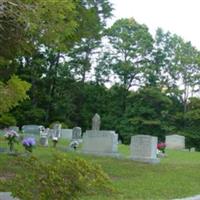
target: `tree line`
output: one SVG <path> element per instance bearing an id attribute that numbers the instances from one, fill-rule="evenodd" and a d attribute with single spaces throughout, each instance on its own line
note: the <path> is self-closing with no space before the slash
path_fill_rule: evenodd
<path id="1" fill-rule="evenodd" d="M 91 128 L 91 120 L 94 113 L 99 113 L 102 119 L 102 129 L 117 130 L 123 143 L 129 143 L 131 135 L 140 134 L 146 134 L 158 136 L 160 140 L 164 140 L 165 135 L 174 133 L 187 136 L 187 145 L 199 147 L 200 141 L 200 127 L 199 123 L 200 115 L 199 83 L 200 67 L 200 54 L 199 50 L 179 36 L 158 28 L 154 37 L 151 35 L 146 25 L 137 23 L 134 18 L 116 20 L 111 27 L 107 27 L 106 22 L 112 15 L 112 4 L 106 0 L 101 1 L 97 0 L 49 0 L 45 1 L 39 0 L 35 1 L 31 0 L 4 0 L 0 5 L 0 102 L 0 123 L 2 127 L 16 124 L 20 126 L 26 124 L 42 124 L 46 126 L 56 121 L 62 122 L 66 127 L 80 126 L 84 130 Z"/>

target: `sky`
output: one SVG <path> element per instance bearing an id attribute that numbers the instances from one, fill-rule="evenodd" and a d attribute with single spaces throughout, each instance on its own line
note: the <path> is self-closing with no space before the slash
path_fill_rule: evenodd
<path id="1" fill-rule="evenodd" d="M 114 16 L 110 22 L 109 20 L 109 26 L 116 20 L 122 18 L 126 18 L 133 17 L 138 23 L 142 24 L 146 24 L 150 32 L 154 35 L 157 28 L 160 27 L 165 31 L 169 31 L 178 35 L 182 37 L 186 41 L 191 41 L 193 45 L 200 50 L 200 22 L 199 24 L 200 18 L 200 0 L 110 0 L 115 10 L 113 12 Z"/>

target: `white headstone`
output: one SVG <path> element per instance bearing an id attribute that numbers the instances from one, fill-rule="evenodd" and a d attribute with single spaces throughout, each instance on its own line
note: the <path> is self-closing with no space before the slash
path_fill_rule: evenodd
<path id="1" fill-rule="evenodd" d="M 81 139 L 81 137 L 82 131 L 80 127 L 74 127 L 72 131 L 72 138 L 73 140 L 77 140 Z"/>
<path id="2" fill-rule="evenodd" d="M 118 134 L 117 134 L 113 131 L 97 131 L 89 130 L 91 131 L 86 131 L 83 136 L 83 144 L 82 149 L 83 153 L 88 153 L 90 154 L 101 155 L 118 156 Z"/>
<path id="3" fill-rule="evenodd" d="M 130 147 L 131 153 L 131 159 L 138 161 L 150 163 L 158 163 L 159 161 L 159 159 L 157 157 L 157 141 L 158 141 L 157 137 L 146 135 L 136 135 L 131 137 L 131 143 Z"/>
<path id="4" fill-rule="evenodd" d="M 61 138 L 63 139 L 72 140 L 72 129 L 61 129 Z"/>
<path id="5" fill-rule="evenodd" d="M 30 134 L 31 136 L 31 134 L 35 135 L 36 134 L 37 135 L 38 134 L 39 136 L 41 128 L 44 128 L 44 126 L 38 125 L 25 125 L 23 126 L 22 127 L 22 132 L 25 134 Z"/>
<path id="6" fill-rule="evenodd" d="M 165 142 L 166 144 L 166 148 L 171 149 L 185 149 L 185 138 L 184 136 L 173 134 L 175 135 L 170 135 L 166 136 Z"/>
<path id="7" fill-rule="evenodd" d="M 43 146 L 48 146 L 48 140 L 49 128 L 45 129 L 41 129 L 40 132 L 40 144 Z"/>
<path id="8" fill-rule="evenodd" d="M 101 120 L 100 116 L 96 113 L 92 119 L 92 130 L 100 130 Z"/>
<path id="9" fill-rule="evenodd" d="M 40 144 L 43 146 L 47 147 L 48 145 L 48 137 L 41 137 L 40 140 Z"/>
<path id="10" fill-rule="evenodd" d="M 61 129 L 62 125 L 60 124 L 54 124 L 53 128 L 54 130 L 53 137 L 55 137 L 60 138 L 61 136 Z"/>

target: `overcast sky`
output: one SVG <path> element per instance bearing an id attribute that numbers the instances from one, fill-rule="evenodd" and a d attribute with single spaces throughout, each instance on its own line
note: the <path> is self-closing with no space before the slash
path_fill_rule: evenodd
<path id="1" fill-rule="evenodd" d="M 136 21 L 140 23 L 145 24 L 149 27 L 150 32 L 154 35 L 157 28 L 160 27 L 166 31 L 170 31 L 171 33 L 175 33 L 180 36 L 186 41 L 191 41 L 193 45 L 197 47 L 200 51 L 200 0 L 109 0 L 113 3 L 114 11 L 114 16 L 109 24 L 111 24 L 117 19 L 121 18 L 134 17 Z"/>

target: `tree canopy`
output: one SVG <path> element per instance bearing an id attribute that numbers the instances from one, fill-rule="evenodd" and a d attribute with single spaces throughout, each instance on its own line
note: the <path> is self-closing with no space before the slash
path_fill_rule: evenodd
<path id="1" fill-rule="evenodd" d="M 112 4 L 107 0 L 33 0 L 1 0 L 0 5 L 0 115 L 0 123 L 6 126 L 15 123 L 20 126 L 26 124 L 43 124 L 47 126 L 53 122 L 60 121 L 69 127 L 80 126 L 85 130 L 91 128 L 91 120 L 94 113 L 99 113 L 102 119 L 102 129 L 115 130 L 119 133 L 121 141 L 128 144 L 132 135 L 139 134 L 149 134 L 157 136 L 163 141 L 165 135 L 175 133 L 187 136 L 189 146 L 200 144 L 199 123 L 200 116 L 199 107 L 199 99 L 200 51 L 190 43 L 177 35 L 158 28 L 155 37 L 151 35 L 146 25 L 138 23 L 134 18 L 120 19 L 114 22 L 112 26 L 107 27 L 107 21 L 112 15 Z"/>

